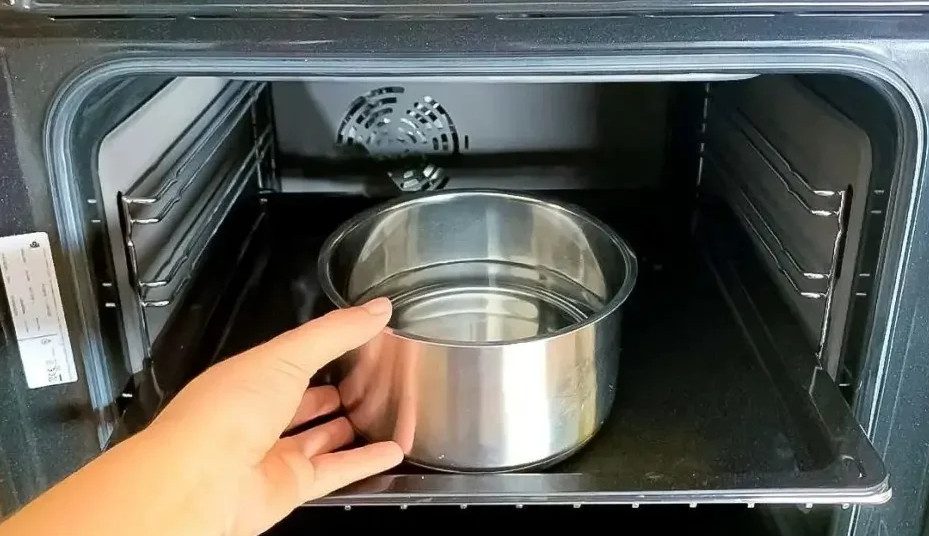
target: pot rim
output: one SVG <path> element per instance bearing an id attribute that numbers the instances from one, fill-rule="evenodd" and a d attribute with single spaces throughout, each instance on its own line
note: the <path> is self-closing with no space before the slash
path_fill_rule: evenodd
<path id="1" fill-rule="evenodd" d="M 447 347 L 475 348 L 484 347 L 510 347 L 515 345 L 547 341 L 587 328 L 615 312 L 627 300 L 635 286 L 638 270 L 637 259 L 632 249 L 613 229 L 581 208 L 573 204 L 554 201 L 535 196 L 494 189 L 461 189 L 428 192 L 401 197 L 362 211 L 342 224 L 326 238 L 317 260 L 318 279 L 322 290 L 339 309 L 353 306 L 335 287 L 332 280 L 331 261 L 333 253 L 340 242 L 352 231 L 373 216 L 394 212 L 409 206 L 444 197 L 500 197 L 542 206 L 565 213 L 589 223 L 605 235 L 621 254 L 625 265 L 622 283 L 613 296 L 599 311 L 582 321 L 571 324 L 554 332 L 508 341 L 478 342 L 452 341 L 416 335 L 397 328 L 385 327 L 385 332 L 403 339 Z"/>

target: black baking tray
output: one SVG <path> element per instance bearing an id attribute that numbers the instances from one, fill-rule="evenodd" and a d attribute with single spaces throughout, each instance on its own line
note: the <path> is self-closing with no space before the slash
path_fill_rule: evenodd
<path id="1" fill-rule="evenodd" d="M 624 309 L 620 370 L 615 404 L 605 425 L 588 445 L 565 461 L 542 472 L 503 474 L 441 474 L 405 465 L 342 490 L 312 504 L 355 505 L 593 503 L 743 503 L 830 504 L 883 503 L 891 497 L 888 476 L 881 460 L 851 414 L 834 381 L 819 366 L 812 346 L 760 263 L 748 239 L 723 207 L 704 202 L 690 231 L 683 233 L 664 216 L 659 193 L 549 192 L 542 194 L 574 202 L 607 222 L 628 240 L 639 257 L 641 273 L 635 291 Z M 315 259 L 321 243 L 337 224 L 378 201 L 362 197 L 278 194 L 268 198 L 267 262 L 243 302 L 220 355 L 234 354 L 330 309 L 316 284 Z"/>

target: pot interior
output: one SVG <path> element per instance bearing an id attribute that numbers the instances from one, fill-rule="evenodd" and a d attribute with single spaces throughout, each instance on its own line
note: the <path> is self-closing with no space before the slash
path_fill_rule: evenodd
<path id="1" fill-rule="evenodd" d="M 635 259 L 628 247 L 611 229 L 586 214 L 535 197 L 486 191 L 459 191 L 428 195 L 368 212 L 337 233 L 321 256 L 323 278 L 330 277 L 339 302 L 360 303 L 379 296 L 390 296 L 395 306 L 392 327 L 412 336 L 458 343 L 494 343 L 519 341 L 554 333 L 591 319 L 622 293 L 629 294 Z"/>

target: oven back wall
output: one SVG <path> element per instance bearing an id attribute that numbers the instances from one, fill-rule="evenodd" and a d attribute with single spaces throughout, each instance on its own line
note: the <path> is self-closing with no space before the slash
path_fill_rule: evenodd
<path id="1" fill-rule="evenodd" d="M 659 83 L 546 83 L 417 81 L 413 79 L 397 82 L 346 81 L 272 84 L 279 157 L 284 167 L 285 186 L 314 171 L 313 161 L 374 157 L 396 158 L 409 154 L 423 154 L 443 159 L 457 158 L 456 162 L 468 167 L 528 168 L 555 163 L 575 166 L 580 159 L 596 159 L 604 169 L 585 177 L 578 176 L 567 182 L 557 174 L 500 174 L 483 180 L 454 174 L 448 187 L 530 188 L 528 189 L 657 186 L 664 171 L 670 85 Z M 420 110 L 439 110 L 435 121 L 423 115 Z M 301 184 L 300 189 L 314 189 L 313 184 Z M 404 136 L 386 135 L 402 131 Z"/>

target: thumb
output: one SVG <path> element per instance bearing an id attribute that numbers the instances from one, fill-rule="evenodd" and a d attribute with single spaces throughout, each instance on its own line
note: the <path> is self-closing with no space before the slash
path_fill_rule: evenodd
<path id="1" fill-rule="evenodd" d="M 331 361 L 371 340 L 383 330 L 391 316 L 392 308 L 388 298 L 383 297 L 372 300 L 362 305 L 334 311 L 278 336 L 271 340 L 240 355 L 241 359 L 260 361 L 263 367 L 284 364 L 294 369 L 293 372 L 304 376 L 307 380 L 321 368 Z"/>

